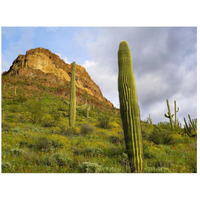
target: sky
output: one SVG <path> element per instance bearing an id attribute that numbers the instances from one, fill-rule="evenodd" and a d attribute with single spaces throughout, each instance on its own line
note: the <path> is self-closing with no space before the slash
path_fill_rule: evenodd
<path id="1" fill-rule="evenodd" d="M 183 123 L 183 118 L 190 114 L 192 118 L 197 117 L 197 31 L 196 27 L 2 27 L 2 72 L 8 70 L 16 58 L 20 54 L 25 54 L 27 50 L 34 48 L 41 47 L 46 48 L 57 54 L 67 63 L 71 63 L 74 61 L 85 68 L 91 77 L 100 87 L 104 96 L 113 103 L 115 107 L 119 108 L 118 87 L 117 79 L 118 77 L 118 59 L 117 55 L 119 44 L 122 40 L 126 40 L 129 44 L 132 56 L 134 74 L 136 83 L 141 119 L 145 121 L 150 113 L 153 123 L 169 120 L 163 116 L 167 111 L 166 98 L 170 103 L 172 113 L 174 113 L 174 101 L 175 99 L 179 108 L 178 117 L 179 121 Z"/>

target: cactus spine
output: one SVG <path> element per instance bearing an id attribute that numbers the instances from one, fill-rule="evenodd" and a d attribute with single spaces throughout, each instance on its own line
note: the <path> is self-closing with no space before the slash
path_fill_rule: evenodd
<path id="1" fill-rule="evenodd" d="M 119 46 L 118 57 L 118 65 L 119 69 L 118 80 L 118 85 L 120 105 L 120 111 L 122 120 L 125 139 L 130 164 L 131 172 L 143 172 L 143 146 L 141 129 L 140 120 L 140 114 L 137 97 L 136 87 L 135 82 L 132 65 L 131 54 L 127 41 L 122 41 Z"/>
<path id="2" fill-rule="evenodd" d="M 172 120 L 173 116 L 171 113 L 171 112 L 168 99 L 166 101 L 168 109 L 168 116 L 165 112 L 164 116 L 168 118 L 169 118 L 172 131 L 174 129 L 173 118 Z"/>
<path id="3" fill-rule="evenodd" d="M 178 127 L 177 112 L 179 112 L 179 106 L 176 110 L 176 99 L 174 102 L 174 108 L 175 122 L 175 127 Z"/>
<path id="4" fill-rule="evenodd" d="M 70 110 L 69 114 L 70 112 L 69 117 L 69 126 L 71 127 L 75 127 L 76 115 L 76 94 L 75 81 L 75 77 L 76 63 L 74 62 L 72 63 L 71 74 L 71 78 L 70 99 L 69 112 Z"/>

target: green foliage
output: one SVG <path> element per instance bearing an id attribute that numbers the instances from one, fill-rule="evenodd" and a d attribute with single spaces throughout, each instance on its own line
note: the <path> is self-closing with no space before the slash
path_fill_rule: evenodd
<path id="1" fill-rule="evenodd" d="M 10 150 L 11 154 L 18 155 L 23 155 L 27 153 L 22 149 L 17 148 L 13 148 Z"/>
<path id="2" fill-rule="evenodd" d="M 66 129 L 67 130 L 63 132 L 65 136 L 72 136 L 77 135 L 77 130 L 74 128 L 70 127 Z"/>
<path id="3" fill-rule="evenodd" d="M 71 163 L 72 162 L 71 157 L 70 159 L 67 155 L 59 153 L 55 153 L 57 154 L 54 154 L 54 157 L 56 161 L 59 166 L 65 166 Z"/>
<path id="4" fill-rule="evenodd" d="M 116 136 L 110 136 L 109 139 L 111 143 L 116 144 L 120 144 L 120 138 Z"/>
<path id="5" fill-rule="evenodd" d="M 111 117 L 109 115 L 103 114 L 99 114 L 98 118 L 98 122 L 97 126 L 104 129 L 108 129 L 111 128 L 110 121 Z"/>
<path id="6" fill-rule="evenodd" d="M 41 93 L 37 93 L 36 90 L 31 91 L 31 96 L 25 84 L 22 80 L 17 87 L 17 94 L 15 97 L 13 84 L 6 83 L 6 90 L 2 90 L 2 109 L 3 113 L 2 122 L 2 173 L 77 173 L 81 172 L 86 173 L 131 173 L 129 159 L 127 154 L 121 120 L 119 113 L 110 108 L 105 108 L 108 110 L 102 111 L 104 107 L 100 108 L 96 107 L 90 110 L 90 118 L 86 119 L 84 109 L 82 113 L 77 111 L 76 125 L 76 129 L 69 129 L 68 118 L 62 116 L 62 112 L 69 113 L 69 107 L 64 102 L 64 97 L 56 96 L 47 88 Z M 144 148 L 144 173 L 197 173 L 197 137 L 188 137 L 180 127 L 175 128 L 172 132 L 170 122 L 162 122 L 157 125 L 141 122 Z M 109 117 L 109 129 L 103 129 L 96 125 L 100 114 L 98 113 L 103 113 Z M 41 118 L 40 112 L 35 112 L 36 124 L 31 120 L 32 116 L 32 106 L 35 110 L 42 109 L 43 113 Z M 156 129 L 158 129 L 156 137 L 161 137 L 157 144 L 150 140 Z M 17 100 L 20 95 L 25 96 L 26 93 L 27 98 L 25 101 Z M 93 127 L 94 131 L 91 133 L 87 126 L 85 129 L 84 124 Z M 174 138 L 171 140 L 165 140 L 169 136 Z M 87 97 L 88 102 L 91 102 L 90 96 Z M 31 82 L 35 87 L 36 82 Z M 81 134 L 82 125 L 84 130 Z M 42 84 L 37 81 L 37 85 Z M 28 106 L 33 103 L 36 105 Z M 38 117 L 41 120 L 37 121 Z M 89 163 L 86 166 L 85 162 Z M 56 87 L 54 91 L 56 94 Z"/>
<path id="7" fill-rule="evenodd" d="M 43 118 L 45 114 L 46 109 L 45 108 L 43 104 L 40 100 L 36 101 L 37 100 L 31 100 L 27 102 L 26 106 L 27 110 L 29 113 L 29 117 L 30 121 L 34 124 L 39 123 L 41 123 Z"/>
<path id="8" fill-rule="evenodd" d="M 43 138 L 39 138 L 34 145 L 35 150 L 39 151 L 43 151 L 48 152 L 52 149 L 52 141 L 51 141 L 46 138 L 42 137 Z"/>
<path id="9" fill-rule="evenodd" d="M 128 154 L 129 155 L 131 171 L 134 172 L 143 172 L 144 165 L 143 156 L 143 148 L 141 128 L 140 121 L 140 114 L 138 102 L 137 98 L 137 94 L 134 75 L 133 72 L 131 54 L 127 41 L 122 41 L 119 46 L 118 57 L 118 64 L 119 68 L 118 81 L 119 99 L 120 103 L 120 111 L 123 124 L 123 127 Z"/>
<path id="10" fill-rule="evenodd" d="M 81 133 L 81 135 L 85 135 L 94 133 L 95 129 L 94 131 L 94 127 L 88 124 L 85 124 L 81 125 L 80 135 Z"/>
<path id="11" fill-rule="evenodd" d="M 149 141 L 151 141 L 155 143 L 156 144 L 165 144 L 170 145 L 175 143 L 175 141 L 173 136 L 169 131 L 159 128 L 155 127 L 157 128 L 154 128 L 153 132 L 149 135 Z"/>
<path id="12" fill-rule="evenodd" d="M 103 167 L 100 165 L 96 163 L 88 162 L 84 162 L 80 165 L 79 169 L 81 173 L 113 173 L 120 172 L 119 170 L 112 167 Z"/>
<path id="13" fill-rule="evenodd" d="M 3 162 L 2 165 L 2 170 L 5 171 L 9 170 L 11 168 L 11 164 L 8 162 Z"/>
<path id="14" fill-rule="evenodd" d="M 79 169 L 81 173 L 99 173 L 101 169 L 101 166 L 99 164 L 90 162 L 84 162 L 80 165 Z"/>

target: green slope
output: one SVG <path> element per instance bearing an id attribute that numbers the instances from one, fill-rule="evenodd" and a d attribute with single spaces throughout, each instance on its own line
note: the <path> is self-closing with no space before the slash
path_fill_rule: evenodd
<path id="1" fill-rule="evenodd" d="M 69 108 L 64 102 L 65 96 L 57 95 L 56 91 L 49 88 L 45 88 L 38 83 L 36 89 L 34 83 L 28 83 L 17 81 L 14 83 L 8 81 L 2 85 L 2 172 L 7 173 L 25 173 L 29 172 L 38 173 L 81 173 L 130 173 L 120 116 L 119 112 L 114 108 L 100 107 L 91 105 L 90 116 L 87 120 L 85 115 L 85 111 L 77 111 L 76 129 L 69 129 L 69 118 L 63 115 L 69 114 Z M 158 125 L 153 125 L 146 122 L 142 122 L 142 131 L 144 142 L 144 159 L 145 165 L 143 170 L 147 173 L 181 173 L 193 173 L 197 171 L 197 154 L 196 137 L 191 138 L 186 135 L 181 128 L 171 131 L 169 123 L 161 123 Z M 32 85 L 34 90 L 29 91 Z"/>

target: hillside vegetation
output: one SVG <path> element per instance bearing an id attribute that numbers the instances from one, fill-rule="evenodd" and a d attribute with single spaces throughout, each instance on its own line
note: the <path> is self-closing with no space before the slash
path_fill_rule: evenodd
<path id="1" fill-rule="evenodd" d="M 28 82 L 25 80 L 20 80 L 13 82 L 9 78 L 3 77 L 2 92 L 2 172 L 7 173 L 71 173 L 130 173 L 129 161 L 127 156 L 120 114 L 117 109 L 101 104 L 97 105 L 91 104 L 88 118 L 86 118 L 85 110 L 81 111 L 77 111 L 76 128 L 69 128 L 69 106 L 64 103 L 66 99 L 65 95 L 60 94 L 59 89 L 45 87 L 37 81 Z M 192 173 L 197 172 L 197 144 L 196 137 L 189 137 L 182 128 L 177 128 L 172 131 L 169 122 L 162 122 L 156 125 L 152 124 L 147 120 L 142 123 L 142 129 L 144 148 L 144 173 Z M 84 99 L 88 99 L 87 95 L 85 95 Z"/>

